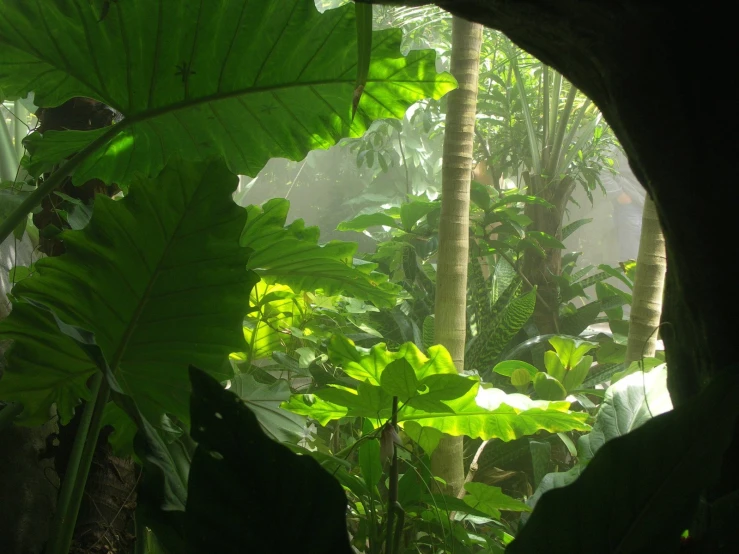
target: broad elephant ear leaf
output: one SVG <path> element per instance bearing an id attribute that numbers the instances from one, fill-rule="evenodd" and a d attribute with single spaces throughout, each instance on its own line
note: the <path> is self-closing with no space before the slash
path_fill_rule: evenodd
<path id="1" fill-rule="evenodd" d="M 56 402 L 61 422 L 68 422 L 81 398 L 87 398 L 86 381 L 96 369 L 72 339 L 53 332 L 51 315 L 34 309 L 23 300 L 50 307 L 64 322 L 91 331 L 126 395 L 131 395 L 148 421 L 158 422 L 166 412 L 188 422 L 189 383 L 187 369 L 194 362 L 221 381 L 232 375 L 228 354 L 245 350 L 242 323 L 256 275 L 246 269 L 249 251 L 238 242 L 247 214 L 230 199 L 238 181 L 222 162 L 202 164 L 180 162 L 165 168 L 156 180 L 141 180 L 132 184 L 129 195 L 118 202 L 99 194 L 90 224 L 82 230 L 65 232 L 66 255 L 38 261 L 36 274 L 15 286 L 14 295 L 18 300 L 10 316 L 0 324 L 2 337 L 16 341 L 7 357 L 7 366 L 0 384 L 0 398 L 22 403 L 27 423 L 45 422 L 52 404 Z"/>
<path id="2" fill-rule="evenodd" d="M 357 247 L 356 243 L 336 241 L 323 245 L 318 244 L 318 230 L 314 227 L 304 227 L 301 219 L 286 226 L 286 220 L 290 204 L 288 200 L 275 198 L 260 206 L 250 206 L 246 208 L 249 215 L 240 242 L 254 250 L 247 265 L 269 283 L 277 282 L 289 286 L 296 291 L 310 291 L 321 289 L 328 295 L 341 293 L 386 307 L 393 306 L 400 287 L 387 281 L 387 275 L 374 271 L 376 264 L 363 262 L 354 258 Z"/>
<path id="3" fill-rule="evenodd" d="M 357 37 L 354 7 L 349 5 L 319 14 L 312 0 L 289 0 L 253 3 L 248 0 L 130 0 L 114 2 L 103 21 L 90 0 L 64 0 L 31 4 L 20 0 L 3 0 L 0 4 L 0 41 L 3 45 L 0 61 L 0 88 L 8 98 L 23 97 L 32 90 L 39 107 L 56 106 L 73 97 L 90 97 L 109 105 L 123 115 L 119 133 L 90 155 L 74 173 L 76 184 L 97 177 L 108 183 L 127 184 L 136 171 L 154 177 L 175 151 L 190 161 L 223 156 L 234 173 L 255 176 L 272 156 L 300 160 L 311 150 L 330 147 L 343 137 L 361 136 L 375 119 L 402 117 L 408 107 L 420 98 L 439 98 L 457 84 L 449 74 L 436 74 L 434 50 L 411 51 L 406 58 L 400 54 L 401 31 L 397 29 L 374 32 L 371 60 L 364 89 L 353 119 L 352 114 L 358 59 Z M 27 144 L 36 173 L 78 151 L 104 133 L 105 129 L 92 132 L 47 132 L 44 137 L 30 136 Z"/>

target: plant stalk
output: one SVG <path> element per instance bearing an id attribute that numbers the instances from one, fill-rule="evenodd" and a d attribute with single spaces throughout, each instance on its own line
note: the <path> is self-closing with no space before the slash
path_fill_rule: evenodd
<path id="1" fill-rule="evenodd" d="M 490 441 L 491 440 L 484 440 L 478 448 L 474 456 L 465 479 L 464 484 L 471 482 L 479 468 L 478 462 L 483 452 Z M 457 495 L 458 498 L 461 499 L 465 496 L 466 492 L 464 485 Z"/>
<path id="2" fill-rule="evenodd" d="M 52 526 L 51 536 L 45 554 L 68 554 L 70 549 L 79 510 L 84 493 L 85 486 L 97 444 L 97 440 L 103 425 L 103 413 L 108 400 L 110 390 L 107 382 L 103 377 L 102 373 L 98 372 L 93 378 L 92 390 L 94 395 L 92 400 L 86 404 L 74 442 L 66 474 L 63 481 L 55 517 Z"/>
<path id="3" fill-rule="evenodd" d="M 386 554 L 393 554 L 395 543 L 393 536 L 401 531 L 395 531 L 395 516 L 398 493 L 398 466 L 397 445 L 393 442 L 393 453 L 389 476 L 388 499 L 388 505 L 386 527 Z M 398 397 L 393 397 L 391 424 L 397 433 L 398 405 Z"/>
<path id="4" fill-rule="evenodd" d="M 555 173 L 557 169 L 556 164 L 558 162 L 565 134 L 577 92 L 577 88 L 573 85 L 571 85 L 561 117 L 558 123 L 551 152 L 550 151 L 549 165 L 546 169 L 548 179 L 550 180 L 556 177 Z"/>
<path id="5" fill-rule="evenodd" d="M 40 204 L 43 198 L 59 186 L 64 179 L 68 176 L 92 154 L 113 137 L 130 125 L 130 120 L 124 120 L 119 123 L 110 127 L 108 131 L 103 134 L 67 161 L 48 178 L 39 184 L 38 188 L 34 191 L 14 210 L 0 223 L 0 243 L 2 243 L 35 207 Z"/>
<path id="6" fill-rule="evenodd" d="M 7 181 L 14 182 L 17 170 L 18 160 L 13 144 L 12 138 L 1 109 L 0 112 L 0 181 Z M 4 236 L 0 243 L 4 242 Z"/>

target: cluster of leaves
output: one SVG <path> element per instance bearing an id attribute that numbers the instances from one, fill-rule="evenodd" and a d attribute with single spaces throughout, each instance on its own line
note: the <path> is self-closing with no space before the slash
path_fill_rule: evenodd
<path id="1" fill-rule="evenodd" d="M 510 378 L 511 383 L 519 392 L 526 393 L 532 384 L 537 397 L 544 400 L 562 400 L 571 394 L 575 394 L 584 381 L 593 363 L 593 357 L 585 354 L 594 348 L 599 347 L 598 343 L 558 336 L 548 339 L 554 350 L 547 350 L 544 354 L 545 373 L 530 364 L 514 360 L 501 362 L 494 367 L 493 372 Z"/>
<path id="2" fill-rule="evenodd" d="M 444 433 L 488 440 L 493 438 L 508 441 L 543 431 L 553 433 L 589 429 L 585 422 L 588 414 L 571 412 L 566 402 L 532 401 L 521 395 L 510 395 L 484 385 L 476 377 L 459 375 L 447 351 L 441 346 L 431 346 L 426 356 L 412 343 L 406 343 L 396 351 L 388 351 L 383 343 L 366 350 L 335 334 L 328 346 L 327 357 L 337 371 L 320 386 L 310 392 L 293 394 L 282 406 L 294 413 L 307 416 L 339 435 L 348 433 L 338 449 L 326 449 L 314 444 L 318 461 L 330 468 L 355 500 L 350 511 L 355 545 L 370 544 L 370 551 L 383 540 L 390 479 L 387 459 L 394 443 L 398 446 L 403 469 L 398 485 L 397 503 L 404 514 L 404 539 L 431 545 L 453 543 L 464 552 L 477 552 L 481 548 L 501 548 L 510 538 L 510 529 L 500 523 L 500 510 L 519 511 L 527 509 L 521 503 L 503 494 L 500 489 L 481 482 L 467 483 L 462 501 L 444 494 L 429 472 L 429 458 Z M 394 397 L 398 405 L 396 419 L 402 430 L 399 437 L 388 431 Z M 470 525 L 473 520 L 476 524 L 490 523 L 483 532 Z M 465 517 L 448 520 L 452 511 Z"/>

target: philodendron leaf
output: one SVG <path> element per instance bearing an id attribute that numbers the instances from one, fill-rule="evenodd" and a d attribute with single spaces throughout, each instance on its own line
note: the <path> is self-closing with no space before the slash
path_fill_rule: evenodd
<path id="1" fill-rule="evenodd" d="M 325 245 L 317 245 L 318 229 L 314 227 L 305 228 L 300 220 L 286 226 L 286 220 L 290 204 L 286 199 L 275 198 L 260 206 L 247 206 L 248 218 L 241 237 L 242 244 L 254 250 L 247 265 L 268 282 L 277 282 L 291 287 L 296 291 L 310 291 L 321 289 L 328 295 L 342 293 L 386 307 L 393 306 L 400 287 L 387 281 L 387 276 L 375 271 L 376 264 L 364 263 L 353 260 L 358 244 L 349 242 L 333 241 Z"/>
<path id="2" fill-rule="evenodd" d="M 73 340 L 54 332 L 49 316 L 31 308 L 23 299 L 51 307 L 62 321 L 92 332 L 126 394 L 131 395 L 148 421 L 157 422 L 166 412 L 188 422 L 189 383 L 186 367 L 195 362 L 221 381 L 232 375 L 228 354 L 246 348 L 241 328 L 250 290 L 257 277 L 245 269 L 249 250 L 239 246 L 238 238 L 247 214 L 230 199 L 238 181 L 222 163 L 196 164 L 182 162 L 167 166 L 157 179 L 133 182 L 129 195 L 119 202 L 98 194 L 92 219 L 84 230 L 64 232 L 66 254 L 38 261 L 35 275 L 18 284 L 13 293 L 19 300 L 10 316 L 0 324 L 3 338 L 15 340 L 0 387 L 0 398 L 21 402 L 26 407 L 23 415 L 30 424 L 46 421 L 52 403 L 56 403 L 62 423 L 70 420 L 75 405 L 88 396 L 85 383 L 95 369 Z"/>
<path id="3" fill-rule="evenodd" d="M 515 360 L 507 360 L 496 364 L 492 371 L 501 375 L 511 377 L 516 370 L 522 369 L 533 378 L 539 371 L 536 367 L 526 362 Z"/>
<path id="4" fill-rule="evenodd" d="M 404 229 L 409 232 L 415 227 L 418 221 L 432 211 L 440 208 L 440 202 L 430 202 L 418 200 L 415 200 L 411 202 L 402 204 L 400 207 L 400 217 Z"/>
<path id="5" fill-rule="evenodd" d="M 547 372 L 550 376 L 560 381 L 564 380 L 566 370 L 556 352 L 549 350 L 544 353 L 544 361 Z"/>
<path id="6" fill-rule="evenodd" d="M 399 411 L 399 422 L 414 421 L 423 427 L 432 427 L 450 435 L 459 436 L 463 435 L 484 440 L 495 438 L 508 441 L 543 430 L 554 432 L 590 429 L 585 422 L 587 414 L 570 412 L 568 402 L 556 402 L 534 401 L 521 394 L 507 394 L 497 389 L 484 389 L 479 387 L 479 382 L 475 381 L 468 393 L 461 397 L 444 402 L 453 412 L 442 411 L 434 412 L 415 408 L 409 405 Z"/>
<path id="7" fill-rule="evenodd" d="M 514 370 L 510 377 L 511 379 L 511 384 L 516 387 L 519 392 L 524 392 L 528 389 L 528 385 L 532 382 L 532 376 L 525 368 L 519 368 Z"/>
<path id="8" fill-rule="evenodd" d="M 370 438 L 362 442 L 358 449 L 359 464 L 361 469 L 362 475 L 366 485 L 370 491 L 375 491 L 378 484 L 382 477 L 382 465 L 380 453 L 380 441 L 374 438 Z"/>
<path id="9" fill-rule="evenodd" d="M 399 410 L 398 420 L 402 425 L 413 422 L 421 427 L 430 427 L 455 436 L 466 435 L 474 438 L 510 440 L 542 430 L 553 432 L 590 429 L 586 422 L 587 414 L 570 412 L 568 402 L 555 402 L 533 401 L 520 394 L 508 395 L 497 389 L 481 389 L 479 380 L 459 375 L 446 349 L 440 346 L 431 347 L 429 359 L 411 343 L 403 344 L 397 353 L 388 352 L 382 343 L 367 351 L 360 351 L 346 338 L 333 336 L 329 348 L 329 357 L 353 378 L 362 381 L 356 390 L 339 386 L 326 387 L 311 394 L 295 394 L 282 407 L 296 413 L 314 418 L 324 425 L 330 421 L 347 417 L 366 417 L 381 421 L 390 418 L 393 397 L 380 386 L 384 373 L 394 360 L 406 360 L 414 372 L 418 382 L 417 395 L 411 397 Z M 422 434 L 416 426 L 416 436 Z"/>
<path id="10" fill-rule="evenodd" d="M 190 470 L 186 512 L 188 553 L 216 552 L 226 554 L 244 553 L 244 544 L 255 552 L 329 554 L 348 554 L 352 553 L 346 528 L 347 498 L 340 484 L 310 456 L 297 455 L 264 435 L 256 417 L 234 394 L 222 388 L 218 382 L 193 367 L 190 373 L 193 389 L 191 405 L 192 436 L 198 443 Z M 283 507 L 286 498 L 301 517 L 291 518 L 290 533 L 285 532 L 284 519 L 275 516 Z"/>
<path id="11" fill-rule="evenodd" d="M 538 397 L 543 400 L 553 400 L 551 401 L 563 400 L 567 397 L 567 392 L 565 388 L 559 380 L 553 376 L 543 372 L 539 372 L 533 380 L 534 389 Z"/>
<path id="12" fill-rule="evenodd" d="M 532 510 L 526 504 L 520 501 L 503 494 L 499 487 L 490 486 L 484 483 L 478 482 L 469 482 L 464 485 L 464 488 L 467 493 L 463 498 L 464 502 L 471 507 L 496 519 L 500 519 L 500 510 L 528 512 Z"/>
<path id="13" fill-rule="evenodd" d="M 397 352 L 389 352 L 384 343 L 377 344 L 368 351 L 364 349 L 358 349 L 351 340 L 339 335 L 334 335 L 330 340 L 328 354 L 331 361 L 335 364 L 341 366 L 345 373 L 351 377 L 375 385 L 379 385 L 382 373 L 390 362 L 399 359 L 406 359 L 414 371 L 417 379 L 421 380 L 432 375 L 444 374 L 457 375 L 458 373 L 447 350 L 439 345 L 429 347 L 427 356 L 412 343 L 404 343 Z"/>
<path id="14" fill-rule="evenodd" d="M 402 117 L 409 106 L 424 97 L 438 98 L 456 86 L 450 74 L 436 74 L 434 50 L 411 51 L 407 57 L 400 56 L 401 29 L 373 32 L 371 61 L 356 115 L 352 117 L 358 58 L 356 23 L 353 5 L 348 5 L 319 14 L 312 0 L 290 0 L 254 3 L 247 0 L 216 0 L 206 3 L 196 0 L 128 0 L 114 3 L 102 22 L 89 0 L 71 0 L 33 5 L 16 0 L 4 0 L 0 9 L 0 41 L 3 45 L 0 87 L 8 98 L 23 97 L 32 90 L 40 107 L 56 106 L 73 97 L 90 97 L 107 104 L 123 114 L 119 133 L 90 156 L 75 172 L 74 181 L 81 184 L 96 176 L 106 182 L 128 183 L 136 171 L 155 176 L 174 152 L 191 161 L 222 156 L 234 173 L 255 176 L 271 157 L 301 159 L 311 150 L 333 146 L 341 137 L 360 137 L 375 119 Z M 46 168 L 91 142 L 105 130 L 90 132 L 47 132 L 44 137 L 30 136 L 26 144 L 37 168 Z M 53 30 L 54 41 L 38 29 Z"/>
<path id="15" fill-rule="evenodd" d="M 556 336 L 549 339 L 550 344 L 554 347 L 558 357 L 565 368 L 570 369 L 576 366 L 587 352 L 600 345 L 596 342 L 576 339 L 560 336 Z"/>
<path id="16" fill-rule="evenodd" d="M 577 366 L 567 372 L 562 383 L 568 393 L 578 388 L 582 383 L 586 377 L 593 362 L 593 356 L 585 356 L 578 362 Z"/>
<path id="17" fill-rule="evenodd" d="M 412 397 L 417 395 L 419 383 L 414 371 L 408 361 L 402 358 L 389 363 L 381 374 L 380 385 L 391 396 L 397 396 L 400 402 L 406 402 Z"/>
<path id="18" fill-rule="evenodd" d="M 280 404 L 289 399 L 291 392 L 288 382 L 284 380 L 278 380 L 269 385 L 256 382 L 252 376 L 244 374 L 235 376 L 231 381 L 231 389 L 249 408 L 257 418 L 264 432 L 271 438 L 279 442 L 297 442 L 303 435 L 305 427 L 305 418 L 281 409 Z"/>
<path id="19" fill-rule="evenodd" d="M 337 230 L 342 231 L 356 231 L 360 232 L 372 227 L 383 226 L 397 228 L 401 228 L 401 222 L 387 214 L 383 213 L 375 213 L 371 214 L 362 214 L 350 220 L 342 222 L 337 226 Z"/>
<path id="20" fill-rule="evenodd" d="M 739 410 L 739 379 L 735 369 L 716 376 L 710 385 L 694 398 L 670 412 L 656 416 L 637 429 L 604 445 L 575 482 L 566 487 L 553 490 L 542 496 L 528 521 L 505 551 L 512 554 L 539 552 L 677 552 L 680 548 L 680 537 L 693 521 L 701 492 L 714 483 L 719 477 L 724 454 L 731 442 Z M 575 518 L 564 506 L 587 506 Z"/>

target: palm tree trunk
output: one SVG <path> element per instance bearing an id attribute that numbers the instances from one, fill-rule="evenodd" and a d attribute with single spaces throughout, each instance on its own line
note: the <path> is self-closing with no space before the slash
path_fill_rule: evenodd
<path id="1" fill-rule="evenodd" d="M 454 17 L 453 22 L 451 70 L 460 87 L 448 95 L 442 169 L 442 205 L 440 223 L 435 315 L 435 341 L 448 349 L 458 370 L 463 370 L 466 327 L 467 268 L 469 249 L 469 229 L 470 185 L 473 162 L 474 131 L 477 99 L 482 26 Z M 432 458 L 432 472 L 444 479 L 453 495 L 461 488 L 464 480 L 463 449 L 463 438 L 444 436 Z"/>
<path id="2" fill-rule="evenodd" d="M 657 335 L 662 309 L 663 296 L 666 268 L 666 251 L 665 242 L 654 203 L 647 194 L 642 217 L 642 225 L 633 292 L 626 358 L 627 364 L 655 354 Z"/>

